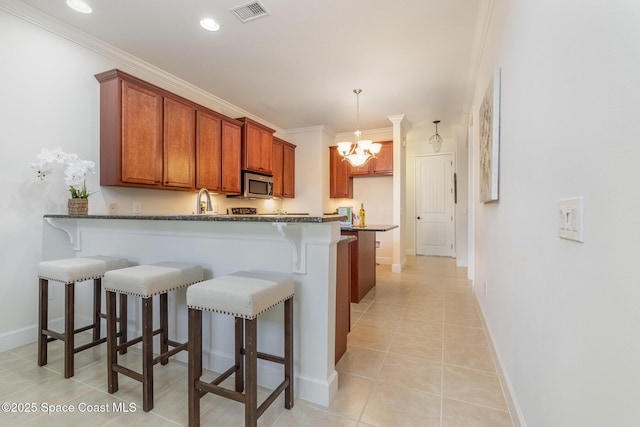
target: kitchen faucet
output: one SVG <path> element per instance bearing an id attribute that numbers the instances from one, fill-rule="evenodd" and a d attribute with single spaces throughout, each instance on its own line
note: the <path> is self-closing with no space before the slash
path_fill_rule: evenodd
<path id="1" fill-rule="evenodd" d="M 201 188 L 198 193 L 197 199 L 196 202 L 196 213 L 199 214 L 203 214 L 207 212 L 207 211 L 211 211 L 211 200 L 209 191 L 205 188 Z M 203 208 L 201 199 L 203 194 L 207 195 L 206 196 L 206 208 Z"/>

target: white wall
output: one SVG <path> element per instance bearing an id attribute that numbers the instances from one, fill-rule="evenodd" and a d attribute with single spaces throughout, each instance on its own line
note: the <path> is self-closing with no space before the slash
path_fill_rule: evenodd
<path id="1" fill-rule="evenodd" d="M 475 237 L 475 282 L 479 303 L 498 353 L 521 420 L 529 426 L 637 426 L 640 414 L 640 341 L 637 330 L 640 323 L 640 290 L 637 267 L 640 253 L 640 167 L 640 120 L 640 3 L 629 1 L 527 1 L 495 0 L 479 71 L 472 110 L 474 124 L 478 124 L 478 108 L 495 66 L 502 69 L 500 176 L 500 202 L 479 204 L 477 178 L 474 187 Z M 584 196 L 584 244 L 560 239 L 557 232 L 558 200 L 577 196 Z M 477 159 L 478 147 L 475 143 L 473 158 Z M 480 291 L 487 282 L 487 296 Z"/>
<path id="2" fill-rule="evenodd" d="M 2 144 L 5 149 L 0 178 L 0 191 L 5 195 L 0 202 L 0 259 L 3 278 L 0 284 L 0 351 L 36 340 L 37 288 L 36 265 L 43 257 L 41 246 L 44 213 L 66 212 L 66 202 L 69 196 L 60 171 L 42 181 L 37 180 L 35 171 L 30 168 L 41 148 L 54 148 L 58 145 L 64 150 L 99 163 L 99 85 L 93 75 L 112 68 L 119 68 L 231 117 L 250 115 L 219 99 L 121 52 L 90 42 L 83 46 L 84 38 L 65 27 L 39 20 L 37 15 L 30 17 L 57 32 L 71 34 L 78 43 L 20 19 L 22 12 L 20 4 L 2 2 L 0 7 L 0 56 L 2 63 L 0 70 L 0 124 Z M 90 191 L 97 191 L 89 199 L 89 212 L 93 214 L 106 213 L 108 203 L 116 203 L 118 213 L 132 213 L 134 202 L 139 202 L 143 213 L 191 213 L 195 207 L 195 193 L 127 188 L 99 187 L 99 166 L 97 174 L 88 176 L 87 185 Z M 255 206 L 261 211 L 269 212 L 280 207 L 283 201 L 248 201 L 215 196 L 214 201 L 222 213 L 228 206 Z M 62 314 L 53 309 L 52 318 Z"/>
<path id="3" fill-rule="evenodd" d="M 113 66 L 112 62 L 77 45 L 56 37 L 0 10 L 0 55 L 2 62 L 0 84 L 0 124 L 2 143 L 5 152 L 1 171 L 0 190 L 4 196 L 0 200 L 0 259 L 3 276 L 0 286 L 0 350 L 26 342 L 22 331 L 36 324 L 37 290 L 36 261 L 41 259 L 42 215 L 47 212 L 61 212 L 65 210 L 68 194 L 61 178 L 40 182 L 36 180 L 34 171 L 29 167 L 42 147 L 52 148 L 59 146 L 84 158 L 98 160 L 98 135 L 99 93 L 93 74 Z M 89 176 L 88 187 L 94 190 L 98 187 L 97 176 Z M 101 204 L 100 195 L 93 195 L 92 202 Z M 27 338 L 36 339 L 34 327 Z"/>
<path id="4" fill-rule="evenodd" d="M 325 173 L 328 178 L 328 159 L 325 159 L 327 140 L 332 140 L 333 135 L 328 135 L 323 125 L 301 129 L 287 130 L 282 138 L 296 146 L 295 199 L 283 199 L 282 206 L 287 212 L 304 212 L 314 214 L 321 214 L 325 211 L 323 194 L 328 194 L 328 181 L 324 180 Z"/>

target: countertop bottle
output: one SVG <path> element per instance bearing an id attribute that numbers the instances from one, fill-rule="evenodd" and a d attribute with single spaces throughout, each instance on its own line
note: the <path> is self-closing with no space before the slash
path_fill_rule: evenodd
<path id="1" fill-rule="evenodd" d="M 363 206 L 363 203 L 361 203 L 361 207 L 359 213 L 360 221 L 359 226 L 361 227 L 365 227 L 365 210 Z"/>

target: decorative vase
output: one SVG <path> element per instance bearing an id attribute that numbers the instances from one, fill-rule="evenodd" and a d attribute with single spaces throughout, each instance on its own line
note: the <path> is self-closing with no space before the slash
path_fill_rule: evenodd
<path id="1" fill-rule="evenodd" d="M 68 215 L 88 215 L 88 198 L 72 198 L 68 200 Z"/>

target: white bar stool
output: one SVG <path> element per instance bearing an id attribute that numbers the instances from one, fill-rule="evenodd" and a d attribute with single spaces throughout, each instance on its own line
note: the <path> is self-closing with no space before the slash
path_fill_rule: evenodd
<path id="1" fill-rule="evenodd" d="M 130 262 L 124 258 L 99 255 L 95 256 L 44 261 L 38 263 L 37 272 L 39 279 L 38 366 L 45 366 L 48 362 L 47 344 L 52 341 L 59 340 L 64 342 L 64 378 L 71 378 L 74 374 L 74 354 L 105 342 L 107 338 L 101 338 L 101 319 L 106 317 L 101 311 L 101 281 L 106 271 L 128 267 Z M 93 303 L 93 323 L 75 330 L 75 283 L 87 280 L 94 280 Z M 64 333 L 56 332 L 48 329 L 48 301 L 49 281 L 55 281 L 65 284 Z M 120 330 L 121 340 L 126 340 L 126 300 L 120 299 Z M 75 346 L 75 334 L 89 330 L 93 328 L 93 336 L 92 341 L 77 348 Z"/>
<path id="2" fill-rule="evenodd" d="M 257 426 L 257 420 L 284 390 L 285 392 L 285 408 L 290 409 L 294 406 L 293 387 L 293 306 L 294 283 L 290 276 L 273 273 L 241 271 L 195 284 L 187 289 L 187 305 L 189 309 L 188 329 L 189 333 L 188 343 L 189 359 L 188 367 L 189 383 L 188 395 L 189 403 L 189 426 L 196 427 L 200 425 L 200 398 L 208 393 L 213 393 L 245 404 L 245 426 Z M 201 381 L 202 371 L 202 310 L 231 315 L 235 317 L 235 364 L 229 369 L 210 383 Z M 282 302 L 284 302 L 284 357 L 257 352 L 257 317 Z M 284 365 L 284 380 L 258 407 L 257 402 L 257 358 Z M 224 380 L 235 373 L 235 391 L 219 386 Z"/>
<path id="3" fill-rule="evenodd" d="M 148 413 L 153 407 L 153 366 L 159 362 L 163 365 L 167 364 L 170 357 L 187 348 L 187 344 L 173 341 L 168 339 L 168 292 L 184 287 L 203 280 L 203 268 L 198 265 L 169 262 L 162 262 L 153 264 L 136 266 L 105 273 L 105 288 L 107 292 L 107 339 L 108 393 L 115 393 L 118 389 L 118 373 L 122 374 L 141 382 L 143 386 L 143 410 Z M 142 301 L 142 335 L 119 345 L 116 344 L 116 293 L 140 297 Z M 117 352 L 142 341 L 142 374 L 118 364 Z M 160 305 L 160 329 L 153 331 L 153 299 L 154 295 L 159 295 Z M 153 358 L 153 336 L 160 334 L 160 355 Z M 170 351 L 169 346 L 173 347 Z"/>

